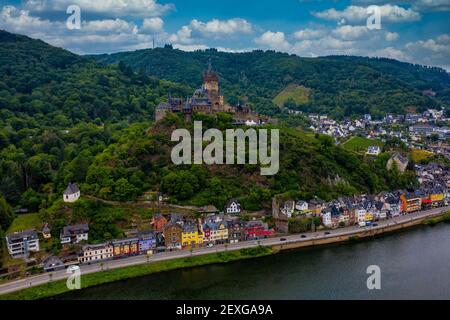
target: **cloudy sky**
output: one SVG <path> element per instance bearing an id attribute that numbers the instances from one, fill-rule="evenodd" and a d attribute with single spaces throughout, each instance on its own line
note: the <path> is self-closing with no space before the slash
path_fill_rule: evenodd
<path id="1" fill-rule="evenodd" d="M 412 0 L 394 1 L 372 0 L 221 0 L 23 0 L 0 0 L 0 29 L 41 39 L 49 43 L 81 54 L 118 52 L 152 47 L 153 39 L 158 47 L 168 43 L 181 50 L 192 50 L 214 47 L 224 51 L 246 51 L 256 49 L 271 49 L 310 57 L 337 54 L 389 57 L 404 61 L 442 67 L 450 71 L 450 0 Z M 81 12 L 81 29 L 71 29 L 67 27 L 67 10 L 70 5 L 78 5 Z M 367 21 L 372 14 L 366 9 L 373 5 L 378 6 L 381 17 L 381 29 L 367 28 Z"/>

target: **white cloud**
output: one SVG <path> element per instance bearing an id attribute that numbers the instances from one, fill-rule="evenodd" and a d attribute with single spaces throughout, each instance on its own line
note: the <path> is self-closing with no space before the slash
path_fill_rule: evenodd
<path id="1" fill-rule="evenodd" d="M 153 18 L 145 18 L 143 21 L 142 27 L 141 28 L 141 32 L 155 33 L 162 32 L 164 27 L 164 22 L 161 18 L 157 17 Z"/>
<path id="2" fill-rule="evenodd" d="M 404 52 L 406 51 L 402 50 L 392 47 L 385 47 L 387 48 L 380 49 L 373 52 L 372 56 L 379 57 L 384 57 L 398 60 L 403 61 L 409 61 L 412 59 Z"/>
<path id="3" fill-rule="evenodd" d="M 333 30 L 332 34 L 336 37 L 343 40 L 354 40 L 359 39 L 363 37 L 367 37 L 369 32 L 372 32 L 365 26 L 359 26 L 343 25 L 345 26 L 340 26 Z"/>
<path id="4" fill-rule="evenodd" d="M 330 28 L 321 27 L 323 36 L 301 40 L 296 32 L 294 36 L 298 41 L 292 45 L 290 52 L 303 56 L 313 57 L 317 56 L 336 55 L 380 56 L 382 55 L 392 57 L 395 53 L 398 58 L 399 54 L 393 50 L 391 42 L 400 36 L 396 33 L 385 30 L 370 30 L 365 26 L 343 25 Z"/>
<path id="5" fill-rule="evenodd" d="M 396 3 L 401 4 L 405 4 L 410 5 L 413 10 L 420 12 L 446 11 L 450 11 L 450 0 L 400 0 L 396 1 L 382 0 L 354 0 L 351 2 L 355 4 L 366 5 L 394 4 Z"/>
<path id="6" fill-rule="evenodd" d="M 204 50 L 209 48 L 209 47 L 205 45 L 201 44 L 183 45 L 185 44 L 175 44 L 172 46 L 176 49 L 183 50 L 181 51 L 186 51 L 191 52 L 189 51 Z"/>
<path id="7" fill-rule="evenodd" d="M 320 12 L 312 12 L 313 15 L 319 18 L 339 22 L 340 24 L 347 23 L 354 24 L 365 22 L 370 15 L 367 11 L 367 7 L 356 6 L 352 5 L 340 11 L 333 8 Z M 407 9 L 394 5 L 387 4 L 380 6 L 381 16 L 381 23 L 386 22 L 405 22 L 418 21 L 421 17 L 419 13 L 411 9 L 412 8 Z"/>
<path id="8" fill-rule="evenodd" d="M 289 49 L 290 45 L 286 39 L 285 36 L 286 35 L 282 32 L 277 32 L 267 31 L 259 37 L 255 39 L 255 43 L 261 46 L 267 47 L 271 49 L 280 50 L 284 50 Z"/>
<path id="9" fill-rule="evenodd" d="M 68 6 L 73 5 L 77 5 L 81 8 L 81 12 L 85 12 L 118 17 L 132 16 L 137 17 L 155 17 L 160 16 L 175 8 L 173 4 L 160 4 L 153 0 L 26 0 L 24 5 L 26 9 L 35 12 L 60 11 L 65 12 Z"/>
<path id="10" fill-rule="evenodd" d="M 388 41 L 393 41 L 398 40 L 399 36 L 399 34 L 395 32 L 386 32 L 385 35 L 385 39 Z"/>
<path id="11" fill-rule="evenodd" d="M 193 42 L 193 39 L 191 38 L 192 34 L 192 28 L 191 30 L 188 26 L 184 26 L 179 30 L 178 30 L 176 34 L 172 34 L 169 38 L 168 40 L 173 43 L 190 44 Z"/>
<path id="12" fill-rule="evenodd" d="M 298 40 L 304 40 L 318 38 L 323 36 L 325 31 L 322 29 L 313 29 L 305 28 L 307 29 L 302 29 L 295 32 L 294 34 L 294 38 Z"/>
<path id="13" fill-rule="evenodd" d="M 115 18 L 117 19 L 96 20 L 85 22 L 83 22 L 82 27 L 83 32 L 92 33 L 137 33 L 138 31 L 137 27 L 133 24 L 121 19 Z"/>
<path id="14" fill-rule="evenodd" d="M 84 21 L 80 30 L 71 30 L 67 29 L 65 22 L 55 21 L 51 21 L 33 16 L 26 10 L 21 10 L 13 6 L 4 6 L 0 12 L 0 28 L 10 32 L 24 34 L 30 37 L 43 40 L 54 46 L 62 47 L 77 53 L 99 53 L 132 50 L 151 47 L 151 38 L 144 34 L 139 33 L 139 28 L 132 23 L 121 19 L 112 19 Z"/>
<path id="15" fill-rule="evenodd" d="M 251 23 L 243 19 L 237 18 L 226 20 L 222 20 L 214 19 L 205 23 L 195 19 L 191 21 L 190 26 L 191 29 L 197 31 L 203 35 L 208 36 L 228 35 L 235 34 L 247 34 L 252 33 L 253 29 Z"/>
<path id="16" fill-rule="evenodd" d="M 254 31 L 252 26 L 247 20 L 236 18 L 226 20 L 222 20 L 214 19 L 207 22 L 202 22 L 194 18 L 189 24 L 182 27 L 175 33 L 168 37 L 168 41 L 175 44 L 188 45 L 192 45 L 199 42 L 204 39 L 222 39 L 226 36 L 230 37 L 237 35 L 250 34 Z"/>
<path id="17" fill-rule="evenodd" d="M 443 34 L 433 39 L 421 40 L 413 42 L 410 42 L 405 45 L 405 50 L 409 55 L 412 58 L 407 61 L 412 62 L 417 62 L 428 65 L 438 65 L 450 70 L 450 36 L 447 34 Z"/>
<path id="18" fill-rule="evenodd" d="M 413 9 L 420 11 L 450 11 L 450 0 L 412 0 L 412 5 Z"/>
<path id="19" fill-rule="evenodd" d="M 8 5 L 3 7 L 0 13 L 0 28 L 7 30 L 11 32 L 20 33 L 27 33 L 31 30 L 43 32 L 50 32 L 56 27 L 55 23 L 48 20 L 42 19 L 38 17 L 34 17 L 29 15 L 29 11 L 25 10 L 21 10 L 13 6 Z"/>

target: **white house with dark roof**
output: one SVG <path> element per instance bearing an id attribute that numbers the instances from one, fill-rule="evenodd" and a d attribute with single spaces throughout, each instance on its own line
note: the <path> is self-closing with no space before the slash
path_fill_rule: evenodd
<path id="1" fill-rule="evenodd" d="M 228 201 L 225 207 L 225 212 L 228 214 L 239 214 L 241 211 L 241 206 L 239 202 L 235 199 L 232 199 Z"/>
<path id="2" fill-rule="evenodd" d="M 82 241 L 88 241 L 89 224 L 79 224 L 75 225 L 65 226 L 61 232 L 60 236 L 61 244 L 78 243 Z"/>
<path id="3" fill-rule="evenodd" d="M 308 208 L 308 203 L 306 201 L 300 200 L 299 202 L 298 200 L 295 206 L 295 209 L 299 211 L 304 211 L 308 210 L 309 206 Z"/>
<path id="4" fill-rule="evenodd" d="M 68 187 L 67 188 L 64 192 L 63 197 L 64 202 L 71 203 L 75 202 L 80 198 L 81 192 L 80 194 L 80 190 L 78 187 L 75 183 L 69 183 Z"/>
<path id="5" fill-rule="evenodd" d="M 377 156 L 381 154 L 381 148 L 378 146 L 369 146 L 367 151 L 366 154 L 368 155 Z"/>

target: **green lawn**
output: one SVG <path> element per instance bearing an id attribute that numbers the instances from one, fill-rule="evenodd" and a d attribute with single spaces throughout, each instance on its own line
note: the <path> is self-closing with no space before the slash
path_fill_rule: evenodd
<path id="1" fill-rule="evenodd" d="M 282 107 L 287 100 L 292 99 L 297 105 L 300 104 L 304 104 L 308 102 L 309 101 L 310 89 L 294 84 L 290 84 L 273 99 L 274 104 L 275 104 L 280 107 Z"/>
<path id="2" fill-rule="evenodd" d="M 344 143 L 342 145 L 346 150 L 353 151 L 359 153 L 363 153 L 367 152 L 368 147 L 371 146 L 378 146 L 382 148 L 384 145 L 383 141 L 378 140 L 374 140 L 361 137 L 352 137 Z"/>
<path id="3" fill-rule="evenodd" d="M 40 218 L 38 213 L 29 213 L 31 214 L 26 214 L 18 215 L 10 227 L 7 231 L 7 234 L 31 229 L 40 229 L 42 226 L 42 222 Z"/>

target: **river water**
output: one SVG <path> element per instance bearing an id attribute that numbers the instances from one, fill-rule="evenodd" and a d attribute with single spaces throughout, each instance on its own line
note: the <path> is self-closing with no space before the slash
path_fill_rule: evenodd
<path id="1" fill-rule="evenodd" d="M 450 224 L 443 223 L 433 227 L 421 227 L 357 243 L 349 243 L 317 248 L 301 249 L 261 258 L 218 265 L 203 266 L 190 269 L 172 271 L 108 284 L 69 293 L 59 297 L 61 299 L 289 299 L 450 299 Z M 367 266 L 378 265 L 381 271 L 381 290 L 371 290 L 367 289 Z"/>

